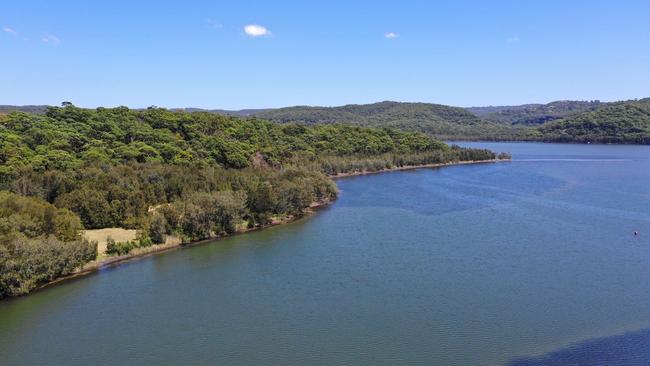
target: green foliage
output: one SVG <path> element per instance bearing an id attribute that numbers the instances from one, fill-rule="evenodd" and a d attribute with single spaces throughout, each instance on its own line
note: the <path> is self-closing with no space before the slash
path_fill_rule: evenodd
<path id="1" fill-rule="evenodd" d="M 0 191 L 0 241 L 5 242 L 9 241 L 18 234 L 22 234 L 30 238 L 34 238 L 44 236 L 53 236 L 62 241 L 74 241 L 80 239 L 80 232 L 83 228 L 80 219 L 69 210 L 58 208 L 44 201 L 38 199 L 16 195 L 6 191 Z"/>
<path id="2" fill-rule="evenodd" d="M 333 156 L 320 156 L 309 159 L 297 159 L 294 163 L 299 166 L 310 167 L 310 169 L 322 171 L 329 175 L 333 175 L 356 172 L 373 172 L 382 170 L 407 166 L 412 166 L 436 164 L 444 164 L 465 161 L 478 161 L 493 160 L 497 158 L 496 154 L 490 150 L 480 149 L 466 149 L 455 145 L 449 148 L 432 151 L 427 151 L 418 153 L 404 154 L 384 154 L 349 157 Z M 509 155 L 503 154 L 498 157 L 501 159 L 510 159 Z"/>
<path id="3" fill-rule="evenodd" d="M 421 132 L 428 135 L 446 139 L 476 138 L 491 139 L 499 138 L 511 139 L 519 135 L 525 134 L 525 129 L 509 127 L 480 118 L 462 108 L 426 103 L 403 103 L 386 101 L 378 103 L 363 105 L 348 105 L 340 107 L 307 107 L 303 106 L 266 110 L 254 113 L 253 116 L 278 123 L 299 123 L 309 125 L 317 125 L 343 123 L 371 127 L 389 127 L 407 131 Z"/>
<path id="4" fill-rule="evenodd" d="M 485 119 L 505 125 L 514 125 L 513 129 L 525 125 L 530 126 L 516 139 L 564 142 L 581 142 L 650 144 L 650 99 L 606 103 L 595 101 L 559 101 L 546 104 L 534 104 L 518 106 L 468 108 L 468 110 Z"/>
<path id="5" fill-rule="evenodd" d="M 650 99 L 630 102 L 614 103 L 594 111 L 563 119 L 544 125 L 539 128 L 544 140 L 550 141 L 571 142 L 629 143 L 644 144 L 650 144 Z"/>
<path id="6" fill-rule="evenodd" d="M 110 236 L 106 238 L 106 253 L 109 254 L 113 254 L 117 252 L 116 241 Z"/>
<path id="7" fill-rule="evenodd" d="M 370 129 L 337 124 L 312 128 L 296 125 L 279 125 L 256 119 L 245 120 L 208 113 L 188 113 L 155 108 L 144 110 L 130 110 L 124 107 L 92 110 L 78 108 L 70 104 L 63 107 L 49 107 L 45 116 L 17 112 L 11 113 L 0 120 L 0 163 L 4 169 L 0 173 L 5 182 L 19 174 L 22 168 L 40 172 L 56 170 L 67 171 L 92 165 L 159 162 L 175 165 L 209 165 L 230 168 L 250 167 L 253 156 L 258 152 L 270 165 L 277 165 L 295 156 L 320 154 L 335 155 L 394 153 L 407 153 L 441 148 L 441 144 L 422 135 L 387 129 Z M 471 119 L 466 125 L 479 125 L 481 121 L 460 109 L 455 109 L 454 113 Z M 376 115 L 368 115 L 369 120 L 380 121 Z M 398 114 L 393 106 L 390 116 Z M 340 122 L 351 122 L 342 118 Z M 376 125 L 388 125 L 381 123 L 372 123 Z"/>
<path id="8" fill-rule="evenodd" d="M 81 238 L 80 231 L 83 227 L 78 217 L 66 209 L 59 209 L 39 199 L 20 196 L 4 191 L 0 191 L 0 298 L 27 293 L 41 284 L 62 275 L 68 274 L 78 267 L 95 258 L 97 254 L 97 245 Z"/>
<path id="9" fill-rule="evenodd" d="M 279 125 L 255 119 L 246 120 L 207 113 L 174 112 L 157 108 L 135 111 L 124 108 L 88 110 L 68 104 L 60 108 L 49 108 L 45 116 L 13 112 L 0 122 L 0 159 L 3 169 L 1 186 L 20 194 L 39 197 L 77 214 L 87 228 L 121 227 L 139 228 L 146 224 L 149 207 L 185 199 L 196 192 L 239 191 L 246 197 L 246 216 L 254 222 L 271 214 L 298 214 L 308 206 L 307 198 L 331 199 L 334 191 L 319 172 L 330 173 L 369 168 L 362 165 L 372 157 L 391 155 L 391 161 L 384 164 L 400 165 L 424 161 L 444 162 L 462 160 L 462 156 L 444 144 L 418 133 L 404 132 L 389 128 L 368 128 L 337 124 L 310 127 L 292 124 Z M 299 162 L 306 162 L 309 173 L 287 175 L 280 169 L 283 165 L 301 169 Z M 181 219 L 166 217 L 168 223 L 167 234 L 180 226 L 171 224 Z M 50 156 L 59 156 L 51 162 Z"/>
<path id="10" fill-rule="evenodd" d="M 0 245 L 0 297 L 13 296 L 27 293 L 39 285 L 71 272 L 80 266 L 96 257 L 96 243 L 90 243 L 84 240 L 80 240 L 72 242 L 63 242 L 52 236 L 48 237 L 31 239 L 19 234 L 9 245 Z"/>
<path id="11" fill-rule="evenodd" d="M 200 240 L 222 234 L 227 234 L 235 232 L 237 223 L 241 220 L 245 212 L 246 206 L 246 194 L 242 191 L 219 191 L 211 193 L 199 192 L 195 193 L 176 203 L 181 218 L 179 226 L 183 234 L 191 240 Z"/>
<path id="12" fill-rule="evenodd" d="M 124 242 L 116 242 L 113 238 L 109 237 L 107 238 L 106 249 L 106 254 L 111 255 L 125 255 L 130 253 L 133 249 L 140 248 L 144 248 L 149 247 L 155 244 L 161 244 L 159 243 L 154 243 L 152 239 L 145 233 L 139 233 L 139 237 L 135 240 L 128 241 Z"/>
<path id="13" fill-rule="evenodd" d="M 111 255 L 117 255 L 119 256 L 129 254 L 133 249 L 141 247 L 140 242 L 138 241 L 117 242 L 111 238 L 107 238 L 106 254 Z"/>
<path id="14" fill-rule="evenodd" d="M 161 244 L 165 242 L 166 235 L 168 230 L 167 228 L 169 225 L 167 221 L 163 215 L 159 214 L 152 215 L 152 218 L 148 230 L 149 237 L 153 244 Z"/>
<path id="15" fill-rule="evenodd" d="M 546 104 L 529 104 L 514 106 L 501 106 L 475 107 L 467 108 L 467 110 L 484 119 L 502 124 L 513 125 L 540 125 L 551 121 L 586 112 L 592 111 L 607 104 L 597 101 L 557 101 Z"/>
<path id="16" fill-rule="evenodd" d="M 598 101 L 556 101 L 545 104 L 534 104 L 461 108 L 425 103 L 384 102 L 364 105 L 348 105 L 340 107 L 312 107 L 300 106 L 276 109 L 235 111 L 188 109 L 191 113 L 153 108 L 133 112 L 123 107 L 111 109 L 100 108 L 95 111 L 79 109 L 68 103 L 62 109 L 43 106 L 0 106 L 0 112 L 9 113 L 9 117 L 0 114 L 0 125 L 10 125 L 14 133 L 4 133 L 0 128 L 0 159 L 5 159 L 10 164 L 0 166 L 0 181 L 6 181 L 14 173 L 16 168 L 28 163 L 36 169 L 69 169 L 89 161 L 106 163 L 135 161 L 142 162 L 160 161 L 173 164 L 184 164 L 200 162 L 238 168 L 249 166 L 251 154 L 261 151 L 267 162 L 276 165 L 295 155 L 333 153 L 322 149 L 316 143 L 328 144 L 328 140 L 315 141 L 310 130 L 304 126 L 341 124 L 369 127 L 388 127 L 406 131 L 413 131 L 444 139 L 495 140 L 534 140 L 587 142 L 646 143 L 645 128 L 634 124 L 634 113 L 619 106 L 633 106 L 648 103 L 648 99 L 606 103 Z M 42 127 L 47 116 L 66 123 L 57 125 L 56 132 Z M 576 120 L 577 124 L 595 117 L 599 126 L 586 125 L 573 127 L 563 124 Z M 19 111 L 40 114 L 42 119 L 21 120 Z M 266 120 L 280 124 L 292 124 L 280 130 L 256 119 Z M 365 149 L 379 153 L 371 141 L 354 153 L 361 153 Z M 74 135 L 72 130 L 81 124 L 90 124 Z M 252 118 L 244 123 L 231 116 Z M 342 153 L 349 152 L 349 148 L 335 149 Z M 26 133 L 32 135 L 27 139 L 20 138 Z M 592 134 L 589 129 L 601 130 Z M 563 122 L 553 126 L 554 121 Z"/>

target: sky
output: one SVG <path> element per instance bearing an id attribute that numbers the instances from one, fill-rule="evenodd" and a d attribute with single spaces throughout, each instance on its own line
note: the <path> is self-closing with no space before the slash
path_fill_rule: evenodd
<path id="1" fill-rule="evenodd" d="M 2 0 L 0 10 L 0 104 L 59 104 L 65 100 L 84 107 L 125 105 L 134 108 L 151 106 L 237 109 L 279 107 L 293 105 L 335 105 L 368 103 L 386 100 L 428 102 L 460 106 L 508 105 L 569 99 L 608 101 L 650 97 L 650 0 L 443 1 L 256 1 L 121 1 L 58 1 Z"/>

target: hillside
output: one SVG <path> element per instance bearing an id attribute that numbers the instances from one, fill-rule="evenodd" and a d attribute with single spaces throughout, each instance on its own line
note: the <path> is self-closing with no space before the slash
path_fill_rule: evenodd
<path id="1" fill-rule="evenodd" d="M 256 154 L 262 157 L 266 164 L 279 167 L 297 157 L 371 155 L 390 153 L 418 153 L 449 148 L 421 134 L 339 124 L 307 127 L 293 124 L 275 124 L 257 118 L 243 119 L 203 112 L 191 113 L 155 108 L 132 110 L 125 107 L 85 109 L 68 104 L 63 107 L 49 107 L 45 116 L 16 112 L 0 118 L 0 159 L 6 175 L 25 165 L 37 170 L 77 168 L 87 162 L 98 162 L 116 164 L 133 162 L 140 163 L 154 162 L 177 165 L 197 164 L 236 168 L 247 168 Z"/>
<path id="2" fill-rule="evenodd" d="M 15 112 L 17 111 L 38 114 L 45 114 L 48 107 L 47 105 L 25 105 L 21 106 L 11 105 L 0 105 L 0 114 L 7 114 L 11 112 Z"/>
<path id="3" fill-rule="evenodd" d="M 644 100 L 612 103 L 592 111 L 561 119 L 541 126 L 538 130 L 545 141 L 570 142 L 626 143 L 650 144 L 650 97 Z"/>
<path id="4" fill-rule="evenodd" d="M 97 256 L 97 247 L 80 236 L 81 229 L 125 228 L 138 230 L 136 240 L 119 243 L 106 241 L 106 254 L 118 255 L 164 243 L 167 236 L 177 237 L 186 243 L 264 226 L 303 215 L 315 204 L 324 204 L 336 198 L 338 189 L 328 175 L 378 170 L 413 165 L 495 159 L 495 154 L 486 150 L 452 147 L 419 133 L 336 124 L 316 126 L 277 124 L 257 119 L 244 119 L 203 112 L 191 113 L 155 108 L 132 110 L 125 107 L 85 109 L 64 102 L 64 107 L 49 107 L 44 115 L 19 112 L 0 114 L 0 298 L 26 293 L 40 284 L 70 272 Z"/>
<path id="5" fill-rule="evenodd" d="M 523 133 L 523 129 L 512 128 L 482 119 L 462 108 L 428 103 L 405 103 L 387 101 L 378 103 L 363 105 L 349 105 L 338 107 L 314 107 L 300 106 L 268 110 L 253 114 L 256 117 L 278 123 L 301 123 L 311 125 L 342 123 L 375 127 L 392 127 L 403 130 L 420 132 L 443 139 L 463 138 L 474 139 L 480 138 L 487 139 L 511 139 Z"/>
<path id="6" fill-rule="evenodd" d="M 268 110 L 270 109 L 249 109 L 235 110 L 213 109 L 189 108 L 174 108 L 173 111 L 180 111 L 192 113 L 195 112 L 204 112 L 217 114 L 236 117 L 248 117 Z"/>
<path id="7" fill-rule="evenodd" d="M 274 109 L 256 109 L 234 110 L 187 108 L 180 108 L 169 110 L 175 113 L 194 113 L 244 118 L 253 121 L 261 119 L 278 124 L 297 124 L 311 126 L 339 124 L 367 127 L 388 127 L 403 131 L 420 132 L 435 138 L 453 140 L 509 140 L 532 141 L 593 142 L 646 143 L 644 113 L 649 99 L 615 102 L 585 101 L 557 101 L 546 104 L 528 104 L 516 106 L 494 106 L 463 108 L 427 103 L 404 103 L 387 101 L 373 104 L 329 107 L 298 106 Z M 49 107 L 36 105 L 32 106 L 0 106 L 0 115 L 15 111 L 25 111 L 37 114 L 45 114 Z M 147 109 L 137 109 L 130 112 L 143 112 L 162 109 L 152 107 Z"/>
<path id="8" fill-rule="evenodd" d="M 472 107 L 466 109 L 482 119 L 502 124 L 537 126 L 555 120 L 574 115 L 595 110 L 608 104 L 598 101 L 557 101 L 546 104 L 528 104 L 516 106 L 502 106 Z"/>
<path id="9" fill-rule="evenodd" d="M 299 106 L 271 109 L 255 109 L 233 110 L 189 108 L 174 108 L 170 111 L 186 112 L 190 113 L 201 112 L 225 116 L 262 119 L 280 124 L 294 123 L 309 125 L 323 125 L 340 123 L 368 127 L 391 127 L 406 131 L 421 132 L 433 137 L 443 139 L 468 139 L 513 140 L 521 139 L 529 132 L 522 126 L 510 126 L 478 117 L 462 108 L 436 104 L 424 103 L 405 103 L 386 101 L 372 104 L 358 105 L 348 105 L 337 107 L 321 107 Z M 18 111 L 40 114 L 45 114 L 48 106 L 0 106 L 0 114 Z"/>

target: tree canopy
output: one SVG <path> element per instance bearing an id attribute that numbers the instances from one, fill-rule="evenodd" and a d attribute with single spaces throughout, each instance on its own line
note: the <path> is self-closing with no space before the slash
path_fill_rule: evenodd
<path id="1" fill-rule="evenodd" d="M 593 111 L 562 119 L 543 125 L 539 129 L 544 139 L 549 141 L 572 142 L 628 143 L 650 144 L 650 98 L 639 101 L 611 104 Z"/>

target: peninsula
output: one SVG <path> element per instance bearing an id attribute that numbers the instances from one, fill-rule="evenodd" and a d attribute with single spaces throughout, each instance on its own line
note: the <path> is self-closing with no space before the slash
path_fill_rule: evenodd
<path id="1" fill-rule="evenodd" d="M 143 110 L 131 110 L 125 107 L 84 109 L 65 102 L 62 107 L 49 107 L 44 114 L 13 112 L 0 116 L 0 214 L 3 224 L 0 228 L 0 297 L 20 295 L 63 276 L 148 253 L 288 222 L 336 199 L 337 187 L 329 177 L 406 168 L 509 159 L 490 151 L 449 146 L 422 133 L 336 124 L 309 126 L 294 124 L 276 124 L 255 118 L 241 118 L 202 112 L 173 111 L 154 107 Z M 101 248 L 84 234 L 97 229 L 129 230 L 133 235 L 126 240 L 104 237 Z"/>

